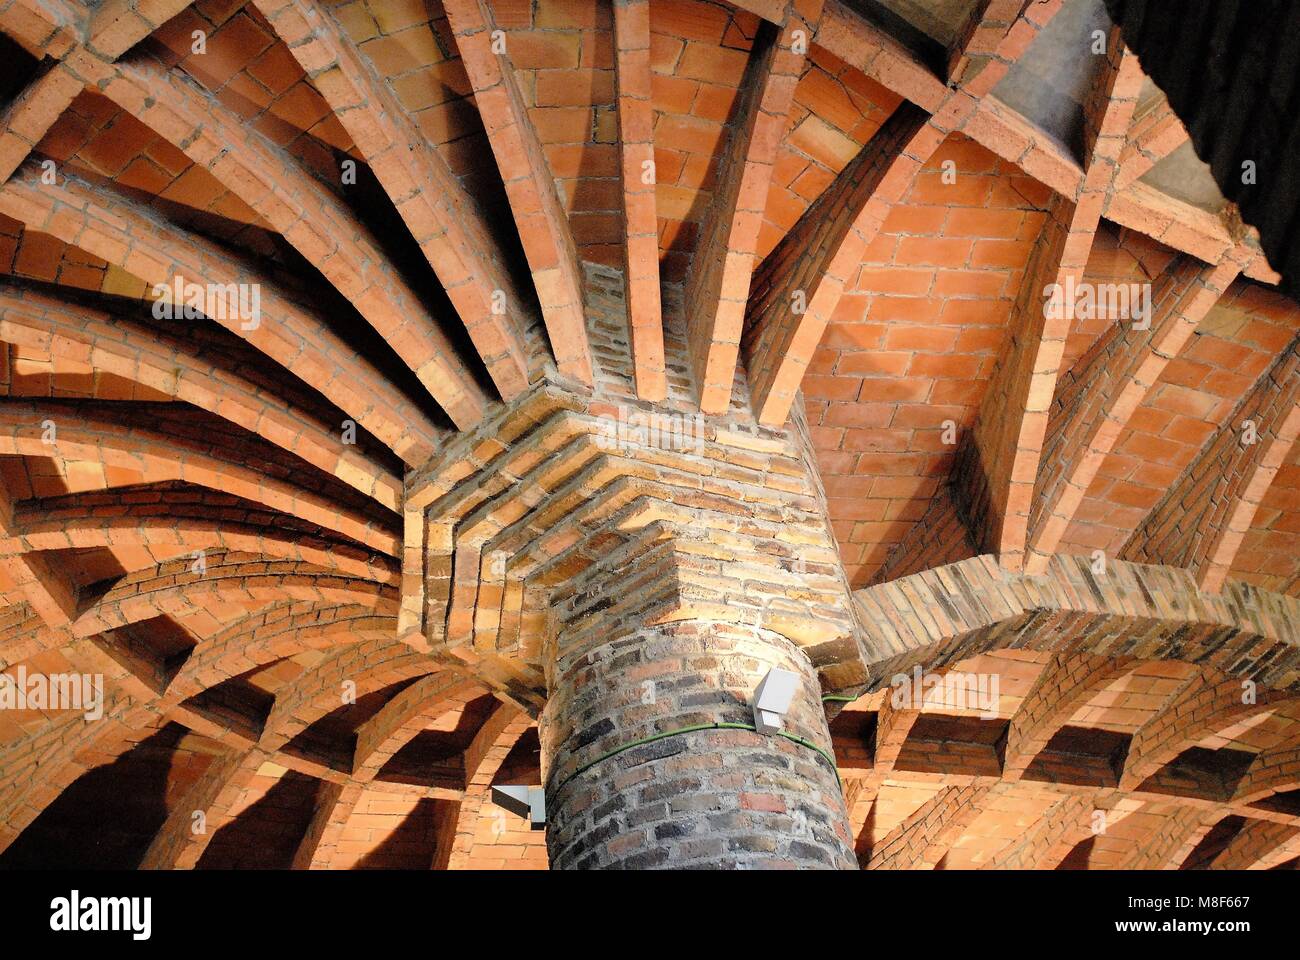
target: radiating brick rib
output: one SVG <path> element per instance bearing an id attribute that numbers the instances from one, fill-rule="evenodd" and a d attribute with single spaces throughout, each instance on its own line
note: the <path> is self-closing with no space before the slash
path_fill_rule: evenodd
<path id="1" fill-rule="evenodd" d="M 688 347 L 702 411 L 713 415 L 725 412 L 730 405 L 750 284 L 773 166 L 786 126 L 795 88 L 801 76 L 820 14 L 821 2 L 808 3 L 806 12 L 790 1 L 783 24 L 761 24 L 741 84 L 741 93 L 719 165 L 717 183 L 700 228 L 701 242 L 687 277 L 684 292 Z"/>
<path id="2" fill-rule="evenodd" d="M 135 745 L 132 733 L 155 716 L 148 708 L 125 697 L 117 697 L 106 703 L 104 715 L 98 723 L 87 723 L 79 713 L 63 714 L 22 743 L 23 751 L 16 762 L 7 765 L 0 782 L 0 852 L 6 849 L 68 786 L 89 769 L 112 762 Z"/>
<path id="3" fill-rule="evenodd" d="M 290 690 L 278 697 L 267 718 L 259 742 L 259 748 L 270 753 L 278 750 L 313 723 L 347 703 L 345 696 L 361 697 L 401 681 L 415 679 L 434 672 L 436 665 L 427 658 L 410 652 L 410 648 L 391 637 L 352 645 L 332 651 L 301 675 Z"/>
<path id="4" fill-rule="evenodd" d="M 69 177 L 56 184 L 42 184 L 38 170 L 27 167 L 0 189 L 0 211 L 32 230 L 48 234 L 124 269 L 148 285 L 172 288 L 176 280 L 203 285 L 210 291 L 232 289 L 231 284 L 248 284 L 258 289 L 266 321 L 249 330 L 245 321 L 217 309 L 211 319 L 302 378 L 411 464 L 424 463 L 438 447 L 441 430 L 394 387 L 386 376 L 306 309 L 289 300 L 265 277 L 232 258 L 213 243 L 170 226 L 131 203 L 102 188 Z"/>
<path id="5" fill-rule="evenodd" d="M 947 94 L 947 85 L 901 43 L 883 29 L 844 3 L 828 0 L 824 6 L 818 38 L 818 44 L 883 85 L 928 110 L 936 110 Z M 785 9 L 783 0 L 741 0 L 736 6 L 775 23 L 780 19 Z"/>
<path id="6" fill-rule="evenodd" d="M 78 46 L 80 35 L 78 21 L 82 12 L 80 5 L 60 0 L 11 0 L 0 7 L 0 29 L 16 40 L 38 60 L 46 56 L 59 59 Z"/>
<path id="7" fill-rule="evenodd" d="M 941 862 L 948 851 L 981 812 L 992 787 L 969 785 L 943 787 L 902 822 L 872 850 L 865 869 L 932 869 Z"/>
<path id="8" fill-rule="evenodd" d="M 1047 222 L 1032 254 L 1009 321 L 1009 335 L 989 383 L 975 425 L 958 455 L 955 473 L 966 516 L 978 541 L 1012 570 L 1023 565 L 1035 484 L 1050 409 L 1073 316 L 1073 305 L 1064 303 L 1065 293 L 1081 281 L 1113 174 L 1113 168 L 1141 81 L 1136 58 L 1125 54 L 1117 29 L 1110 30 L 1107 55 L 1085 103 L 1084 136 L 1087 161 L 1084 180 L 1077 201 L 1055 195 L 1049 205 Z"/>
<path id="9" fill-rule="evenodd" d="M 49 131 L 85 86 L 84 82 L 70 71 L 65 64 L 59 63 L 42 73 L 22 90 L 15 99 L 6 106 L 0 118 L 0 183 L 8 179 Z"/>
<path id="10" fill-rule="evenodd" d="M 1169 362 L 1181 352 L 1197 326 L 1236 277 L 1241 266 L 1231 258 L 1211 267 L 1181 255 L 1156 279 L 1151 297 L 1151 315 L 1141 319 L 1118 317 L 1056 391 L 1035 483 L 1037 494 L 1030 518 L 1026 572 L 1040 574 L 1065 534 L 1096 473 L 1132 417 Z"/>
<path id="11" fill-rule="evenodd" d="M 1300 855 L 1300 827 L 1290 824 L 1258 820 L 1248 820 L 1238 832 L 1209 864 L 1209 869 L 1237 870 L 1268 869 Z"/>
<path id="12" fill-rule="evenodd" d="M 973 116 L 962 130 L 993 153 L 1020 166 L 1026 172 L 1061 192 L 1076 193 L 1082 174 L 1068 150 L 1002 103 L 995 106 L 989 92 L 1064 6 L 1063 0 L 1037 0 L 1025 3 L 1007 33 L 997 42 L 996 53 L 984 68 L 965 72 L 960 89 L 978 99 Z M 817 44 L 897 94 L 929 111 L 938 111 L 951 94 L 951 88 L 907 48 L 844 2 L 826 3 Z M 772 0 L 743 0 L 737 6 L 774 21 L 778 15 Z M 997 0 L 985 10 L 982 22 L 993 28 L 1007 12 Z"/>
<path id="13" fill-rule="evenodd" d="M 463 753 L 466 782 L 466 792 L 457 812 L 454 838 L 447 869 L 465 869 L 471 862 L 474 843 L 474 832 L 484 808 L 489 803 L 490 787 L 502 764 L 518 740 L 532 725 L 532 719 L 512 704 L 498 703 Z"/>
<path id="14" fill-rule="evenodd" d="M 1092 798 L 1085 796 L 1067 796 L 1053 802 L 1018 840 L 1014 841 L 983 865 L 984 869 L 1052 870 L 1056 868 L 1077 845 L 1091 835 L 1095 804 Z"/>
<path id="15" fill-rule="evenodd" d="M 172 678 L 164 693 L 164 701 L 176 704 L 224 681 L 281 659 L 313 650 L 326 651 L 356 643 L 383 641 L 392 635 L 396 618 L 374 614 L 373 610 L 354 604 L 330 607 L 321 605 L 281 604 L 237 621 L 218 633 L 201 637 L 189 657 Z"/>
<path id="16" fill-rule="evenodd" d="M 354 304 L 359 313 L 393 348 L 458 427 L 465 429 L 479 423 L 487 399 L 443 330 L 405 282 L 392 270 L 360 221 L 334 196 L 289 157 L 215 98 L 179 73 L 145 61 L 98 67 L 97 85 L 108 98 L 178 148 L 255 211 Z"/>
<path id="17" fill-rule="evenodd" d="M 906 102 L 900 105 L 867 145 L 856 155 L 755 271 L 746 311 L 743 343 L 752 401 L 760 423 L 777 426 L 785 422 L 805 371 L 845 287 L 852 282 L 867 246 L 878 232 L 892 204 L 901 197 L 923 163 L 945 137 L 922 109 Z"/>
<path id="18" fill-rule="evenodd" d="M 1116 189 L 1123 189 L 1144 175 L 1158 163 L 1188 141 L 1188 135 L 1185 127 L 1169 105 L 1168 100 L 1162 97 L 1156 105 L 1144 112 L 1134 120 L 1120 158 L 1115 183 Z"/>
<path id="19" fill-rule="evenodd" d="M 141 859 L 138 869 L 193 869 L 198 863 L 215 833 L 233 820 L 239 799 L 269 756 L 262 751 L 252 750 L 245 752 L 228 752 L 214 758 L 200 777 L 179 797 Z"/>
<path id="20" fill-rule="evenodd" d="M 402 479 L 376 463 L 353 444 L 343 443 L 341 430 L 331 430 L 309 413 L 288 406 L 239 373 L 214 366 L 210 360 L 202 358 L 193 343 L 177 339 L 124 319 L 80 306 L 75 308 L 31 291 L 0 287 L 0 342 L 33 347 L 86 362 L 93 369 L 120 376 L 225 418 L 338 478 L 388 508 L 396 509 L 401 497 Z"/>
<path id="21" fill-rule="evenodd" d="M 1235 805 L 1247 805 L 1256 803 L 1277 793 L 1300 788 L 1300 745 L 1293 743 L 1284 743 L 1275 747 L 1260 751 L 1236 785 L 1232 799 Z"/>
<path id="22" fill-rule="evenodd" d="M 1209 675 L 1210 671 L 1200 670 L 1168 699 L 1158 712 L 1142 725 L 1132 736 L 1119 786 L 1123 789 L 1134 789 L 1164 766 L 1207 737 L 1243 719 L 1269 709 L 1275 696 L 1267 691 L 1255 691 L 1237 678 L 1215 679 Z"/>
<path id="23" fill-rule="evenodd" d="M 508 52 L 494 52 L 494 43 L 506 43 L 504 32 L 497 33 L 492 14 L 482 0 L 446 0 L 444 6 L 498 165 L 537 292 L 559 372 L 589 387 L 593 382 L 593 362 L 585 323 L 580 264 L 569 223 L 518 86 Z"/>
<path id="24" fill-rule="evenodd" d="M 1299 336 L 1269 368 L 1136 530 L 1124 547 L 1123 558 L 1139 562 L 1160 563 L 1192 569 L 1202 590 L 1220 591 L 1232 567 L 1235 556 L 1251 527 L 1257 509 L 1300 435 L 1300 340 Z"/>
<path id="25" fill-rule="evenodd" d="M 1166 805 L 1164 816 L 1153 832 L 1133 842 L 1116 868 L 1132 870 L 1177 869 L 1196 846 L 1209 832 L 1224 813 L 1192 807 L 1175 808 L 1170 811 Z M 1148 804 L 1139 813 L 1161 808 L 1161 804 Z"/>
<path id="26" fill-rule="evenodd" d="M 426 257 L 459 314 L 502 399 L 510 400 L 526 389 L 529 381 L 526 350 L 520 331 L 529 325 L 528 307 L 516 288 L 479 206 L 448 167 L 446 161 L 409 116 L 383 78 L 362 60 L 331 14 L 310 0 L 256 0 L 256 5 L 276 31 L 364 156 Z"/>
<path id="27" fill-rule="evenodd" d="M 310 563 L 351 576 L 368 577 L 392 584 L 397 578 L 392 570 L 372 561 L 372 555 L 357 548 L 343 546 L 295 532 L 282 532 L 268 527 L 215 519 L 160 517 L 143 509 L 123 510 L 120 516 L 61 516 L 56 522 L 20 514 L 9 537 L 0 537 L 0 558 L 38 551 L 81 548 L 134 547 L 160 560 L 197 552 L 237 552 L 259 554 L 275 559 Z"/>
<path id="28" fill-rule="evenodd" d="M 89 50 L 106 60 L 114 60 L 192 4 L 195 0 L 104 0 L 90 15 L 86 44 Z"/>
<path id="29" fill-rule="evenodd" d="M 1008 728 L 1003 766 L 1003 778 L 1018 781 L 1052 738 L 1083 705 L 1115 679 L 1132 669 L 1135 664 L 1128 658 L 1112 658 L 1063 651 L 1056 654 L 1048 661 L 1013 717 Z"/>
<path id="30" fill-rule="evenodd" d="M 293 866 L 298 869 L 320 869 L 328 867 L 336 852 L 341 836 L 367 785 L 371 783 L 388 760 L 432 721 L 482 688 L 465 679 L 444 674 L 432 674 L 419 680 L 399 693 L 357 730 L 351 783 L 325 788 L 318 798 L 311 823 L 295 854 Z"/>
<path id="31" fill-rule="evenodd" d="M 398 556 L 399 546 L 395 534 L 380 527 L 361 514 L 339 506 L 330 499 L 222 456 L 218 448 L 185 441 L 137 424 L 116 421 L 87 412 L 69 418 L 67 407 L 54 403 L 8 401 L 0 405 L 0 450 L 9 455 L 51 457 L 102 464 L 106 471 L 118 468 L 139 476 L 143 482 L 183 481 L 216 489 L 346 536 L 389 556 Z M 46 423 L 54 424 L 54 441 L 46 435 Z"/>
<path id="32" fill-rule="evenodd" d="M 277 629 L 284 630 L 288 610 L 306 605 L 317 607 L 334 604 L 336 609 L 359 610 L 370 616 L 392 617 L 396 611 L 396 595 L 392 589 L 368 580 L 331 575 L 295 564 L 242 557 L 215 556 L 207 559 L 204 568 L 196 570 L 192 560 L 168 561 L 151 570 L 130 573 L 118 579 L 112 587 L 79 612 L 71 628 L 75 636 L 91 636 L 164 614 L 186 620 L 198 637 L 206 637 L 212 630 L 233 629 L 248 622 L 267 624 L 265 608 L 276 606 L 286 608 L 285 616 L 268 622 Z M 214 619 L 208 605 L 227 611 L 238 598 L 237 609 L 250 612 L 227 628 L 228 619 Z M 255 642 L 250 634 L 243 639 Z"/>
<path id="33" fill-rule="evenodd" d="M 624 223 L 623 228 L 625 268 L 624 285 L 637 396 L 643 400 L 662 401 L 667 393 L 660 287 L 658 227 L 655 192 L 653 125 L 654 119 L 651 92 L 649 0 L 614 0 L 615 62 Z"/>
<path id="34" fill-rule="evenodd" d="M 0 570 L 26 598 L 29 605 L 50 628 L 65 628 L 77 615 L 77 599 L 75 591 L 67 578 L 54 569 L 46 557 L 32 554 L 11 554 L 0 558 Z M 7 539 L 16 536 L 20 526 L 14 522 L 13 504 L 8 494 L 0 483 L 0 537 Z"/>
<path id="35" fill-rule="evenodd" d="M 1063 6 L 1063 0 L 1047 0 L 1028 4 L 1020 0 L 982 0 L 972 9 L 970 18 L 949 51 L 947 81 L 950 86 L 959 87 L 981 96 L 991 90 Z"/>

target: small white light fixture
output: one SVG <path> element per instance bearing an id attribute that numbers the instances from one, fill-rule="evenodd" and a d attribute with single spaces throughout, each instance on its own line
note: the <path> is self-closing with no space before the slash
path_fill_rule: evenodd
<path id="1" fill-rule="evenodd" d="M 543 788 L 539 786 L 508 785 L 492 787 L 492 799 L 494 804 L 529 820 L 531 829 L 535 830 L 544 829 L 546 821 L 545 802 L 545 794 Z"/>
<path id="2" fill-rule="evenodd" d="M 771 668 L 755 690 L 753 707 L 755 726 L 758 732 L 769 735 L 779 733 L 783 727 L 783 717 L 788 711 L 798 685 L 798 676 L 793 672 L 779 668 Z"/>

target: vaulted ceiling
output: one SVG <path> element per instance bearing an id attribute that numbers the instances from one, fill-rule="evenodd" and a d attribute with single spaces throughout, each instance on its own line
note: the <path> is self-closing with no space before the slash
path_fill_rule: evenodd
<path id="1" fill-rule="evenodd" d="M 843 566 L 865 609 L 929 569 L 995 554 L 1019 576 L 1062 576 L 1062 557 L 1183 570 L 1171 593 L 1214 608 L 1203 621 L 1229 631 L 1218 595 L 1287 620 L 1300 593 L 1300 311 L 1192 148 L 1178 119 L 1094 0 L 262 0 L 11 0 L 0 7 L 0 274 L 0 659 L 6 671 L 104 673 L 110 689 L 102 722 L 47 709 L 0 710 L 0 866 L 546 866 L 542 836 L 487 802 L 491 783 L 536 783 L 539 746 L 532 718 L 484 679 L 443 669 L 398 639 L 404 477 L 548 376 L 579 389 L 617 380 L 642 399 L 773 426 L 807 422 Z M 1294 866 L 1300 829 L 1292 677 L 1254 712 L 1222 714 L 1137 771 L 1115 759 L 1197 695 L 1235 683 L 1234 663 L 1193 661 L 1171 646 L 1129 659 L 992 642 L 951 648 L 945 669 L 997 672 L 1006 682 L 991 717 L 932 703 L 897 723 L 879 688 L 845 709 L 832 725 L 865 865 L 892 867 L 923 823 L 922 866 Z M 1041 295 L 1051 283 L 1149 291 L 1148 325 L 1109 315 L 1044 316 Z M 206 298 L 191 317 L 154 309 L 176 280 L 259 292 L 260 322 Z M 1068 676 L 1073 684 L 1048 723 L 1028 729 L 1027 711 Z M 1025 755 L 1010 765 L 996 745 L 1015 729 Z M 1099 841 L 1087 828 L 1098 807 L 1116 827 Z M 196 841 L 191 814 L 201 808 L 210 828 Z M 1236 623 L 1241 637 L 1285 634 Z M 1061 604 L 1053 630 L 1078 612 Z"/>

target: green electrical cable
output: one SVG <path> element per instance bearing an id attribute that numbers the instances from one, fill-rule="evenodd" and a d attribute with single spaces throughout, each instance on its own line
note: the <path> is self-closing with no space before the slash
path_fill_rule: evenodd
<path id="1" fill-rule="evenodd" d="M 757 732 L 757 728 L 751 724 L 732 722 L 716 722 L 705 724 L 700 724 L 658 733 L 627 743 L 608 751 L 583 765 L 565 778 L 555 789 L 556 794 L 578 776 L 602 762 L 630 749 L 670 737 L 706 730 L 725 729 L 735 729 Z M 827 751 L 803 737 L 783 731 L 777 731 L 777 735 L 814 751 L 826 761 L 836 777 L 837 783 L 842 786 L 835 761 Z"/>

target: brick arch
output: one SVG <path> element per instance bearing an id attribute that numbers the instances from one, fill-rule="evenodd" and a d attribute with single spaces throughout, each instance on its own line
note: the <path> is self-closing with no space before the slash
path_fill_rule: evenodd
<path id="1" fill-rule="evenodd" d="M 1244 805 L 1256 803 L 1278 793 L 1300 788 L 1300 743 L 1292 741 L 1260 752 L 1237 785 L 1232 799 L 1234 803 Z"/>
<path id="2" fill-rule="evenodd" d="M 237 372 L 221 369 L 199 358 L 192 346 L 178 339 L 169 340 L 159 332 L 100 311 L 80 306 L 75 312 L 58 300 L 28 290 L 0 288 L 0 341 L 14 345 L 27 345 L 82 359 L 93 369 L 120 376 L 155 391 L 212 412 L 339 478 L 391 510 L 397 507 L 402 480 L 358 450 L 355 445 L 343 445 L 339 426 L 326 426 L 308 412 L 284 408 L 264 390 Z"/>
<path id="3" fill-rule="evenodd" d="M 57 521 L 29 519 L 0 540 L 0 556 L 17 556 L 32 551 L 101 547 L 138 550 L 142 558 L 128 569 L 151 568 L 161 562 L 198 551 L 255 554 L 281 560 L 302 562 L 342 574 L 393 584 L 398 575 L 386 561 L 347 545 L 333 543 L 308 533 L 289 530 L 275 531 L 249 524 L 196 517 L 171 518 L 146 512 L 129 511 L 110 517 L 85 516 L 65 517 Z"/>
<path id="4" fill-rule="evenodd" d="M 54 455 L 65 461 L 82 461 L 101 464 L 107 477 L 124 474 L 132 479 L 125 484 L 109 482 L 109 487 L 142 483 L 184 482 L 230 494 L 353 539 L 381 553 L 397 555 L 397 537 L 367 516 L 298 486 L 222 457 L 218 447 L 207 449 L 133 423 L 123 423 L 85 413 L 70 417 L 68 408 L 53 404 L 9 402 L 0 407 L 0 454 L 39 457 Z M 56 442 L 48 445 L 42 436 L 46 419 L 55 422 Z"/>
<path id="5" fill-rule="evenodd" d="M 395 591 L 371 580 L 348 577 L 296 563 L 219 555 L 208 560 L 204 572 L 195 572 L 192 561 L 168 561 L 155 570 L 129 574 L 118 581 L 75 620 L 71 627 L 74 634 L 85 636 L 165 614 L 188 619 L 206 615 L 208 601 L 236 600 L 242 608 L 256 608 L 279 604 L 353 605 L 371 610 L 378 615 L 395 615 L 397 607 Z"/>
<path id="6" fill-rule="evenodd" d="M 1230 581 L 1221 593 L 1203 593 L 1187 570 L 1108 560 L 1105 576 L 1093 573 L 1089 558 L 1056 555 L 1040 577 L 1003 570 L 992 556 L 981 556 L 854 592 L 872 666 L 871 690 L 883 687 L 894 674 L 908 672 L 916 665 L 937 668 L 983 652 L 1007 648 L 1048 649 L 1067 648 L 1100 656 L 1185 660 L 1286 692 L 1300 688 L 1300 651 L 1294 640 L 1300 627 L 1300 600 Z"/>
<path id="7" fill-rule="evenodd" d="M 429 144 L 383 78 L 367 66 L 364 53 L 352 47 L 332 13 L 304 0 L 260 0 L 256 4 L 335 113 L 342 127 L 367 159 L 385 192 L 390 196 L 455 307 L 486 364 L 498 392 L 507 401 L 525 391 L 531 378 L 525 336 L 535 324 L 529 307 L 506 269 L 504 253 L 493 239 L 489 225 L 439 152 Z M 491 308 L 494 290 L 506 294 L 507 315 L 497 316 Z M 427 184 L 411 191 L 410 183 Z"/>
<path id="8" fill-rule="evenodd" d="M 426 675 L 438 669 L 437 664 L 425 655 L 414 653 L 397 639 L 387 638 L 368 640 L 336 649 L 298 678 L 289 692 L 277 697 L 258 744 L 264 750 L 277 750 L 299 733 L 340 705 L 343 681 L 353 681 L 357 698 L 401 681 Z"/>
<path id="9" fill-rule="evenodd" d="M 38 613 L 24 600 L 7 603 L 0 615 L 0 666 L 7 666 L 21 661 L 40 651 L 58 643 L 58 637 L 52 632 Z"/>
<path id="10" fill-rule="evenodd" d="M 1121 788 L 1134 789 L 1145 779 L 1205 738 L 1242 720 L 1277 707 L 1282 698 L 1265 690 L 1252 697 L 1244 696 L 1242 680 L 1234 677 L 1223 677 L 1219 672 L 1202 669 L 1195 674 L 1168 700 L 1154 717 L 1135 732 L 1131 740 L 1120 784 Z"/>
<path id="11" fill-rule="evenodd" d="M 256 130 L 244 124 L 234 113 L 177 71 L 144 61 L 128 64 L 96 64 L 94 71 L 105 95 L 183 151 L 192 161 L 209 169 L 214 176 L 274 228 L 344 294 L 352 298 L 362 316 L 388 342 L 460 428 L 472 428 L 482 416 L 486 400 L 448 338 L 415 294 L 396 273 L 381 269 L 386 260 L 365 229 L 340 200 Z"/>
<path id="12" fill-rule="evenodd" d="M 482 684 L 446 671 L 427 675 L 401 691 L 358 730 L 351 782 L 325 794 L 295 857 L 295 866 L 313 869 L 327 868 L 336 851 L 340 836 L 354 812 L 367 786 L 373 782 L 385 763 L 432 721 L 484 691 Z"/>
<path id="13" fill-rule="evenodd" d="M 190 282 L 220 286 L 236 283 L 257 284 L 265 313 L 276 316 L 281 335 L 268 322 L 248 331 L 240 321 L 217 316 L 213 319 L 282 366 L 317 384 L 322 393 L 410 464 L 422 464 L 437 448 L 440 428 L 397 390 L 377 368 L 363 359 L 317 317 L 291 299 L 264 276 L 226 254 L 213 243 L 168 226 L 130 202 L 94 185 L 68 179 L 57 185 L 41 185 L 35 171 L 21 171 L 0 189 L 0 211 L 32 230 L 44 232 L 137 276 L 145 285 L 171 285 L 177 275 Z"/>
<path id="14" fill-rule="evenodd" d="M 279 604 L 236 621 L 217 634 L 200 640 L 185 663 L 177 672 L 166 692 L 168 700 L 180 700 L 242 673 L 309 650 L 329 650 L 355 643 L 384 641 L 394 636 L 395 617 L 375 613 L 372 608 L 356 605 L 329 606 L 307 603 Z"/>
<path id="15" fill-rule="evenodd" d="M 503 762 L 519 740 L 534 724 L 530 717 L 510 704 L 502 703 L 497 706 L 465 753 L 467 790 L 458 810 L 454 841 L 448 863 L 448 869 L 474 869 L 476 855 L 475 829 L 489 800 L 491 785 Z"/>

